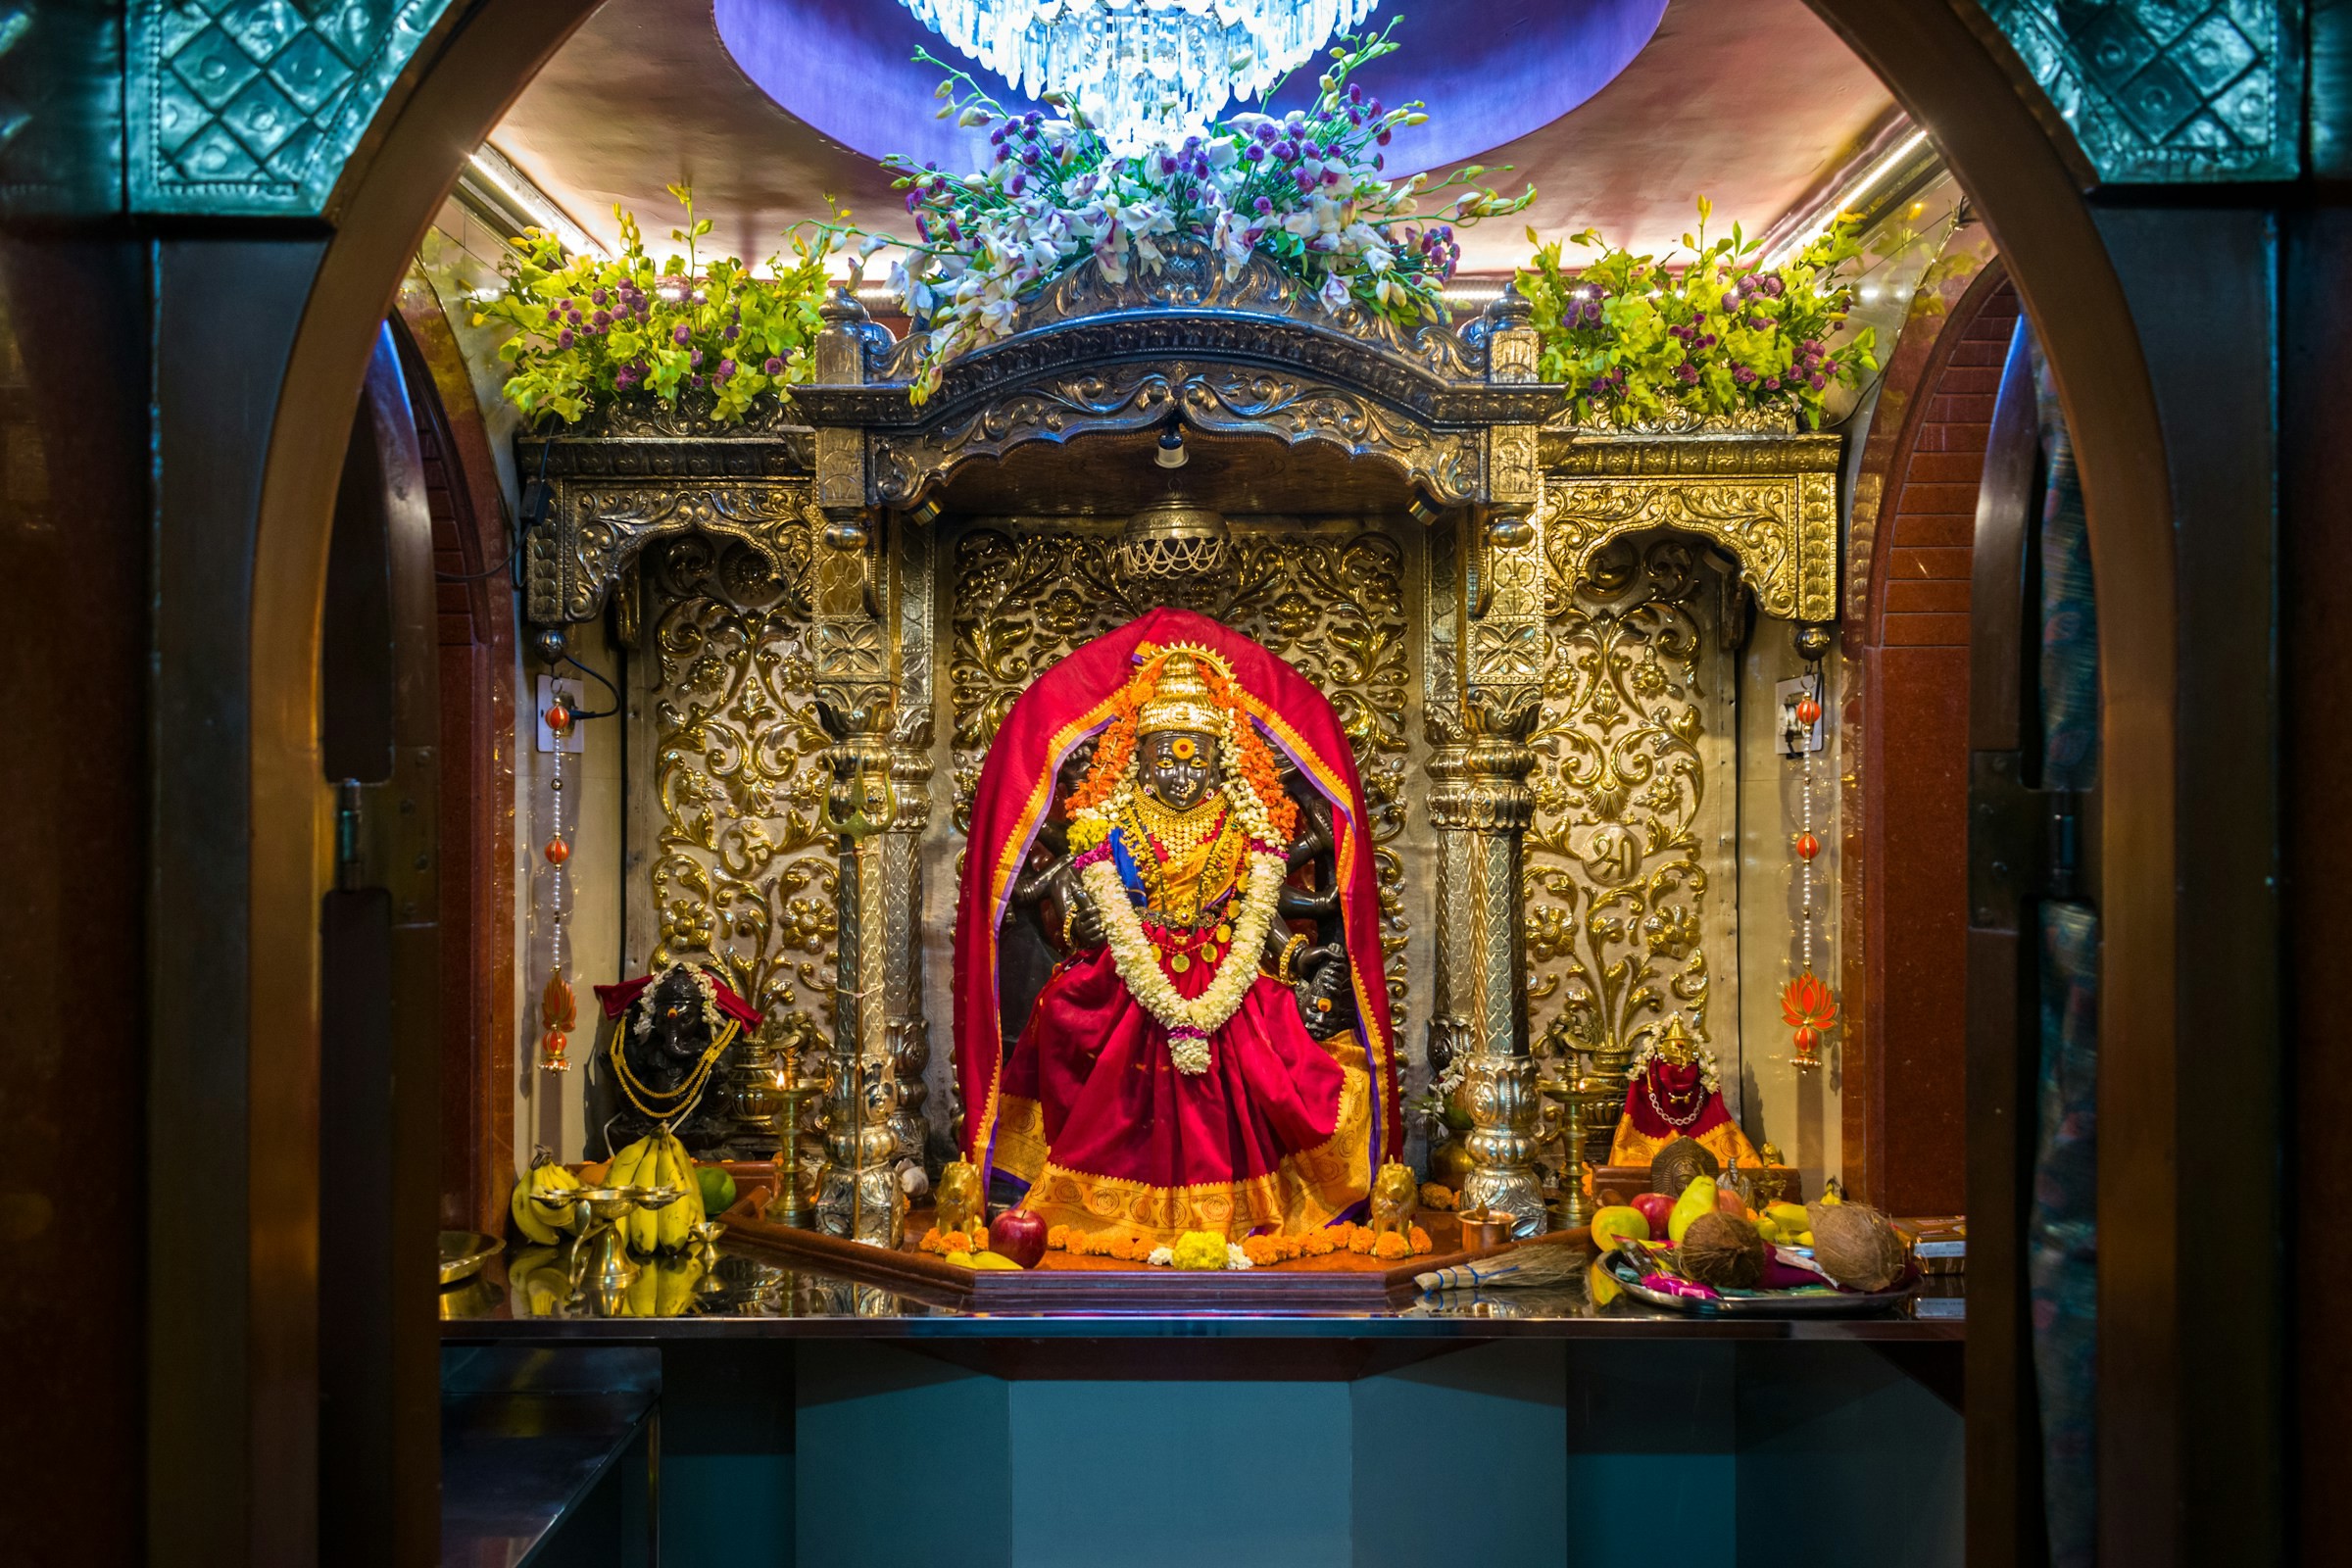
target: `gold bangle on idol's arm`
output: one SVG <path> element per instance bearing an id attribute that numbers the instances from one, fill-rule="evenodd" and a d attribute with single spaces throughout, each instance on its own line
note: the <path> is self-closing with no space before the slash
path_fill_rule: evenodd
<path id="1" fill-rule="evenodd" d="M 1292 968 L 1298 954 L 1310 941 L 1306 936 L 1294 934 L 1285 945 L 1278 958 L 1275 977 L 1286 986 L 1297 984 L 1298 979 Z"/>
<path id="2" fill-rule="evenodd" d="M 1075 894 L 1065 900 L 1063 919 L 1061 925 L 1061 946 L 1065 956 L 1073 951 L 1073 931 L 1077 908 Z"/>

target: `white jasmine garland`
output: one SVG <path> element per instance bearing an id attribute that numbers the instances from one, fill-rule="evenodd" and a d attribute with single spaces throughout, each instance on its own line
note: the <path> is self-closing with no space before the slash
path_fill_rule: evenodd
<path id="1" fill-rule="evenodd" d="M 1208 1038 L 1234 1015 L 1258 975 L 1258 965 L 1287 868 L 1287 858 L 1277 851 L 1252 851 L 1233 940 L 1209 987 L 1197 998 L 1183 999 L 1161 968 L 1158 954 L 1129 898 L 1113 859 L 1098 858 L 1081 872 L 1081 880 L 1100 914 L 1118 974 L 1138 1003 L 1170 1032 L 1170 1058 L 1179 1071 L 1197 1075 L 1209 1067 Z"/>

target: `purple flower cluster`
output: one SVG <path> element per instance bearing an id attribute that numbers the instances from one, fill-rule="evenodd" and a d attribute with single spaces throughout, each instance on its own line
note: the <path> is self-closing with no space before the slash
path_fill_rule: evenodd
<path id="1" fill-rule="evenodd" d="M 555 330 L 559 349 L 572 348 L 581 334 L 595 336 L 607 334 L 613 325 L 646 317 L 649 309 L 646 295 L 627 282 L 613 288 L 598 287 L 589 295 L 589 312 L 584 313 L 578 300 L 568 297 L 558 300 L 550 309 L 547 325 Z"/>
<path id="2" fill-rule="evenodd" d="M 1459 261 L 1461 249 L 1450 224 L 1432 224 L 1421 230 L 1414 248 L 1421 258 L 1424 269 L 1442 281 L 1451 278 Z"/>

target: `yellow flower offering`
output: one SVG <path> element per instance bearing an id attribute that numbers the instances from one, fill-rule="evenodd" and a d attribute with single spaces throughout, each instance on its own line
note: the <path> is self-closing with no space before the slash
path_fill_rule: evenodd
<path id="1" fill-rule="evenodd" d="M 1227 1242 L 1222 1234 L 1200 1231 L 1183 1233 L 1172 1249 L 1172 1266 L 1179 1269 L 1207 1270 L 1223 1270 L 1228 1266 Z"/>

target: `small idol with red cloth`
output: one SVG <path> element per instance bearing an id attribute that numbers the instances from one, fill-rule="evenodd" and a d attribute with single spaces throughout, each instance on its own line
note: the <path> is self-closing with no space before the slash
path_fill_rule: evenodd
<path id="1" fill-rule="evenodd" d="M 1760 1155 L 1724 1106 L 1716 1061 L 1712 1053 L 1694 1043 L 1677 1012 L 1639 1049 L 1631 1066 L 1624 1108 L 1613 1138 L 1609 1163 L 1618 1166 L 1647 1166 L 1666 1146 L 1680 1138 L 1692 1138 L 1714 1154 L 1724 1167 L 1763 1165 Z"/>
<path id="2" fill-rule="evenodd" d="M 607 1018 L 620 1020 L 602 1054 L 617 1102 L 605 1130 L 609 1149 L 617 1149 L 666 1123 L 690 1152 L 700 1155 L 715 1152 L 734 1129 L 721 1092 L 712 1092 L 713 1079 L 723 1079 L 722 1062 L 743 1031 L 759 1027 L 762 1014 L 730 987 L 710 965 L 680 960 L 656 973 L 594 989 Z"/>
<path id="3" fill-rule="evenodd" d="M 1204 616 L 1163 608 L 1077 650 L 1035 681 L 1005 715 L 976 789 L 956 937 L 956 1056 L 970 1161 L 1027 1186 L 1023 1207 L 1095 1239 L 1171 1245 L 1186 1232 L 1305 1234 L 1357 1211 L 1401 1140 L 1368 811 L 1345 729 L 1317 688 L 1265 647 Z M 1025 1013 L 1000 967 L 1001 937 L 1028 902 L 1058 957 Z"/>

